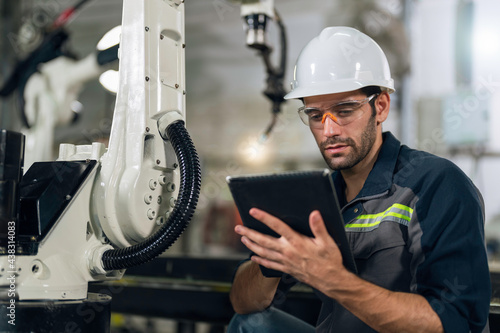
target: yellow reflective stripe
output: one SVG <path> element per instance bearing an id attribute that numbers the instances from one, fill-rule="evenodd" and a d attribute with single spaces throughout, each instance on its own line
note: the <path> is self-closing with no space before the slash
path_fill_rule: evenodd
<path id="1" fill-rule="evenodd" d="M 394 207 L 402 210 L 408 211 L 411 215 L 413 213 L 413 209 L 410 207 L 400 204 L 396 204 L 398 203 L 394 204 L 390 207 Z"/>
<path id="2" fill-rule="evenodd" d="M 360 219 L 374 219 L 379 217 L 390 216 L 396 216 L 393 214 L 397 214 L 391 211 L 395 208 L 409 212 L 410 217 L 413 212 L 413 209 L 407 206 L 406 206 L 399 204 L 393 204 L 392 206 L 387 209 L 383 212 L 375 214 L 371 214 L 361 215 L 357 217 L 358 221 Z M 411 219 L 406 215 L 398 214 L 401 218 L 402 217 L 408 220 Z"/>
<path id="3" fill-rule="evenodd" d="M 389 212 L 389 213 L 384 216 L 392 216 L 399 217 L 408 221 L 410 221 L 411 217 L 404 215 L 396 213 Z"/>
<path id="4" fill-rule="evenodd" d="M 408 221 L 410 221 L 411 217 L 406 215 L 400 214 L 394 212 L 390 212 L 384 211 L 386 212 L 375 214 L 361 215 L 355 219 L 361 220 L 362 219 L 368 219 L 366 220 L 382 218 L 389 216 L 392 216 L 399 217 Z"/>
<path id="5" fill-rule="evenodd" d="M 380 224 L 381 221 L 377 221 L 379 222 L 367 223 L 354 223 L 346 224 L 345 227 L 348 228 L 354 228 L 371 227 Z"/>
<path id="6" fill-rule="evenodd" d="M 407 206 L 400 204 L 394 204 L 383 212 L 375 214 L 367 214 L 358 216 L 356 219 L 357 221 L 364 220 L 367 222 L 359 223 L 352 223 L 346 224 L 345 228 L 368 228 L 376 226 L 381 223 L 383 219 L 389 217 L 389 216 L 409 222 L 411 220 L 411 216 L 413 212 L 413 209 Z"/>

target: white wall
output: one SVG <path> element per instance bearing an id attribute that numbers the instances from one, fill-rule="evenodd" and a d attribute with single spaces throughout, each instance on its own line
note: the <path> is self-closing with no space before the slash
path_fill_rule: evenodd
<path id="1" fill-rule="evenodd" d="M 451 158 L 456 163 L 472 178 L 481 191 L 485 200 L 487 221 L 500 212 L 500 177 L 496 174 L 500 167 L 500 98 L 500 27 L 497 15 L 500 11 L 500 3 L 496 0 L 474 0 L 473 52 L 472 65 L 472 82 L 469 88 L 470 94 L 468 101 L 470 106 L 482 101 L 489 102 L 489 117 L 481 131 L 485 131 L 489 139 L 483 148 L 492 156 L 474 158 L 466 154 L 452 157 L 446 149 L 446 143 L 442 136 L 437 134 L 444 127 L 450 125 L 447 118 L 436 114 L 443 99 L 457 91 L 455 64 L 454 43 L 456 24 L 456 13 L 459 0 L 422 0 L 414 4 L 411 23 L 412 29 L 412 98 L 416 112 L 419 112 L 419 143 L 423 143 L 423 148 Z M 471 124 L 481 115 L 473 110 L 468 110 L 466 104 L 462 111 L 451 115 L 460 118 L 464 125 Z"/>

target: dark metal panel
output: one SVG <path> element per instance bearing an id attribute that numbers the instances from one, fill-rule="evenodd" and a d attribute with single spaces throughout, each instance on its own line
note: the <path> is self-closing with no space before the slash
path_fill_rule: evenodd
<path id="1" fill-rule="evenodd" d="M 80 188 L 97 163 L 94 159 L 89 161 L 59 162 L 37 162 L 33 164 L 23 177 L 21 182 L 20 189 L 21 198 L 19 222 L 19 236 L 29 239 L 39 240 L 43 239 Z"/>
<path id="2" fill-rule="evenodd" d="M 125 277 L 120 281 L 90 284 L 89 290 L 110 295 L 114 298 L 111 307 L 113 312 L 141 315 L 151 317 L 162 317 L 180 321 L 206 322 L 214 324 L 227 324 L 234 314 L 229 298 L 229 293 L 234 270 L 242 258 L 170 257 L 162 257 L 145 264 L 127 270 Z M 275 306 L 304 320 L 314 325 L 316 321 L 321 303 L 309 287 L 299 286 L 291 290 L 277 301 Z"/>

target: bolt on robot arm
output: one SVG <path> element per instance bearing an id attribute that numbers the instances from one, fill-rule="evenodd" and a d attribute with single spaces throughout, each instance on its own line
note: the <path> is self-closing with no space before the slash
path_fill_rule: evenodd
<path id="1" fill-rule="evenodd" d="M 61 145 L 58 161 L 36 163 L 27 171 L 20 184 L 19 216 L 13 237 L 4 239 L 3 252 L 0 256 L 0 285 L 6 286 L 7 280 L 1 275 L 15 274 L 16 300 L 82 300 L 86 298 L 88 282 L 121 278 L 126 268 L 149 261 L 165 251 L 181 234 L 194 213 L 200 189 L 200 165 L 192 142 L 184 126 L 185 118 L 184 6 L 183 0 L 123 0 L 122 34 L 119 52 L 120 80 L 108 149 L 101 142 L 85 146 Z M 8 251 L 11 240 L 14 244 L 12 254 Z"/>

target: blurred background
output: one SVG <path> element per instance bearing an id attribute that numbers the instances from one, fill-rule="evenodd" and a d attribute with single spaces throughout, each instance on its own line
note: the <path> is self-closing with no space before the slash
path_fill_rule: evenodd
<path id="1" fill-rule="evenodd" d="M 326 26 L 343 25 L 355 27 L 369 35 L 379 43 L 388 57 L 397 91 L 392 96 L 392 110 L 383 129 L 390 131 L 404 143 L 451 159 L 473 180 L 483 195 L 486 208 L 486 233 L 492 264 L 497 259 L 500 235 L 500 102 L 500 2 L 496 0 L 329 0 L 275 0 L 275 6 L 286 29 L 288 47 L 284 86 L 288 92 L 295 61 L 302 47 Z M 291 100 L 283 104 L 276 124 L 266 141 L 260 138 L 271 120 L 271 103 L 262 93 L 265 88 L 266 73 L 264 65 L 256 50 L 245 46 L 245 31 L 238 2 L 225 0 L 185 0 L 185 10 L 187 127 L 201 158 L 203 175 L 201 195 L 196 214 L 188 229 L 167 255 L 244 257 L 246 253 L 232 230 L 239 220 L 225 181 L 226 176 L 250 173 L 321 168 L 326 166 L 307 127 L 300 122 L 296 112 L 301 102 Z M 0 0 L 0 85 L 8 79 L 18 62 L 26 58 L 40 42 L 41 31 L 65 9 L 79 1 L 63 0 Z M 71 104 L 72 114 L 54 125 L 52 144 L 47 147 L 55 160 L 60 143 L 87 144 L 96 141 L 106 142 L 111 128 L 115 98 L 115 94 L 104 88 L 96 75 L 80 85 Z M 65 50 L 76 59 L 81 59 L 96 50 L 96 45 L 105 33 L 121 23 L 122 1 L 117 0 L 90 1 L 80 8 L 67 24 L 68 38 Z M 20 131 L 24 125 L 18 102 L 14 94 L 0 98 L 0 128 Z M 277 62 L 279 53 L 278 28 L 271 23 L 268 30 L 269 41 L 276 47 L 272 60 Z M 109 67 L 116 70 L 118 65 L 112 62 Z"/>

